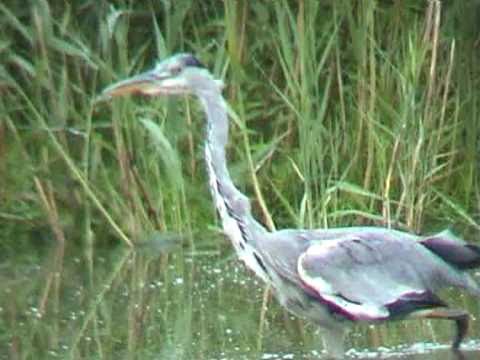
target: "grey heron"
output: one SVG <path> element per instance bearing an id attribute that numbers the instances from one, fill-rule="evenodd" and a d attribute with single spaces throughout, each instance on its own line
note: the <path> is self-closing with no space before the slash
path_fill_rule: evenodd
<path id="1" fill-rule="evenodd" d="M 227 167 L 225 149 L 228 139 L 229 125 L 226 103 L 222 95 L 223 83 L 212 75 L 194 55 L 181 53 L 161 61 L 154 69 L 113 84 L 102 91 L 102 96 L 108 98 L 135 93 L 155 96 L 162 95 L 192 94 L 198 98 L 206 115 L 205 159 L 211 192 L 225 233 L 232 243 L 240 259 L 264 281 L 270 284 L 278 301 L 291 313 L 309 320 L 321 327 L 324 346 L 330 357 L 341 358 L 344 353 L 344 337 L 350 325 L 357 322 L 372 323 L 413 318 L 450 319 L 456 324 L 456 333 L 451 347 L 458 349 L 468 330 L 469 316 L 465 310 L 451 308 L 435 294 L 443 287 L 458 287 L 476 296 L 480 296 L 480 287 L 466 271 L 480 266 L 480 247 L 463 241 L 447 231 L 429 236 L 419 236 L 411 233 L 379 227 L 348 227 L 325 229 L 288 229 L 270 232 L 253 218 L 249 199 L 234 186 Z"/>

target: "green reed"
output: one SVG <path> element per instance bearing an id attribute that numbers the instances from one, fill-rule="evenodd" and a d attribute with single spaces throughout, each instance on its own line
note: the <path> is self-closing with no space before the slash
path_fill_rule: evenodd
<path id="1" fill-rule="evenodd" d="M 238 186 L 250 196 L 256 216 L 270 229 L 291 226 L 312 227 L 370 224 L 427 232 L 451 226 L 470 234 L 479 230 L 478 110 L 479 106 L 477 44 L 474 6 L 462 1 L 442 5 L 434 0 L 421 6 L 415 1 L 394 2 L 310 1 L 243 2 L 237 1 L 121 2 L 112 4 L 90 1 L 75 5 L 41 0 L 28 4 L 0 4 L 1 35 L 0 86 L 0 247 L 5 255 L 29 253 L 31 248 L 56 243 L 59 249 L 52 266 L 61 273 L 66 252 L 78 251 L 85 260 L 93 301 L 84 303 L 88 313 L 68 344 L 71 358 L 81 358 L 82 352 L 113 353 L 118 343 L 102 335 L 106 330 L 97 323 L 101 317 L 109 334 L 114 334 L 127 344 L 127 353 L 132 359 L 145 342 L 161 344 L 156 349 L 165 356 L 191 357 L 196 351 L 179 354 L 178 343 L 186 345 L 195 337 L 194 327 L 208 329 L 210 312 L 197 313 L 186 289 L 173 289 L 153 300 L 162 310 L 160 318 L 128 308 L 127 328 L 118 330 L 113 314 L 99 302 L 104 294 L 95 278 L 98 267 L 94 260 L 99 248 L 133 247 L 150 242 L 169 247 L 166 234 L 180 235 L 181 245 L 178 255 L 160 257 L 163 271 L 170 265 L 193 278 L 194 270 L 184 268 L 183 252 L 230 251 L 227 244 L 214 235 L 220 232 L 211 203 L 202 159 L 203 117 L 194 99 L 120 99 L 108 104 L 95 101 L 102 88 L 115 81 L 153 66 L 157 59 L 183 50 L 195 53 L 226 84 L 225 95 L 231 106 L 231 140 L 228 148 L 231 172 Z M 62 325 L 47 326 L 36 321 L 33 334 L 16 327 L 25 359 L 39 349 L 60 343 Z M 264 345 L 262 335 L 269 321 L 288 321 L 295 330 L 303 328 L 280 313 L 260 313 L 258 322 L 240 318 L 244 344 Z M 23 289 L 35 293 L 48 312 L 61 307 L 61 283 L 53 276 L 44 288 Z M 139 332 L 138 317 L 161 324 L 158 335 Z M 122 262 L 103 279 L 112 287 L 124 266 Z M 131 276 L 132 287 L 150 271 L 147 263 Z M 165 305 L 171 297 L 188 299 L 184 308 Z M 210 339 L 197 340 L 198 349 L 208 350 Z M 301 334 L 307 345 L 319 340 L 310 334 Z M 218 302 L 225 305 L 227 295 L 218 290 Z M 95 335 L 92 343 L 85 343 L 84 332 Z M 220 334 L 214 342 L 228 348 Z M 3 330 L 0 339 L 11 339 L 11 333 Z M 146 302 L 139 291 L 135 303 Z M 377 339 L 385 335 L 364 331 Z"/>

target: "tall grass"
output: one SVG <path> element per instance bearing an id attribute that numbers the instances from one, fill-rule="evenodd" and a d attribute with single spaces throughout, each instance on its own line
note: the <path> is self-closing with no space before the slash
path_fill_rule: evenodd
<path id="1" fill-rule="evenodd" d="M 227 76 L 227 96 L 238 116 L 230 147 L 232 169 L 241 184 L 254 198 L 259 217 L 271 227 L 290 225 L 312 227 L 359 223 L 373 223 L 427 231 L 443 222 L 478 227 L 477 113 L 476 70 L 467 23 L 457 39 L 453 21 L 469 10 L 462 4 L 443 9 L 436 1 L 423 8 L 410 4 L 391 4 L 299 1 L 295 6 L 284 0 L 270 5 L 226 1 L 224 11 L 213 5 L 184 2 L 180 5 L 119 6 L 115 8 L 89 3 L 82 7 L 64 7 L 41 0 L 27 9 L 4 5 L 0 8 L 4 30 L 2 70 L 3 157 L 2 216 L 6 228 L 12 219 L 32 229 L 53 216 L 42 195 L 42 187 L 51 188 L 50 200 L 60 215 L 56 216 L 57 228 L 90 230 L 104 238 L 107 233 L 130 244 L 155 229 L 204 228 L 203 223 L 212 221 L 213 212 L 204 210 L 209 208 L 205 186 L 194 192 L 205 179 L 201 166 L 202 125 L 196 104 L 181 99 L 171 102 L 130 100 L 94 107 L 91 100 L 108 83 L 151 66 L 157 58 L 183 49 L 197 53 L 219 76 Z M 93 212 L 95 220 L 88 224 L 78 224 L 86 212 Z M 87 232 L 77 230 L 71 241 L 81 241 Z"/>
<path id="2" fill-rule="evenodd" d="M 63 249 L 54 265 L 62 269 L 64 247 L 82 249 L 92 268 L 95 249 L 118 243 L 130 246 L 146 242 L 166 242 L 168 232 L 185 234 L 184 249 L 202 250 L 220 246 L 214 237 L 199 235 L 218 231 L 209 197 L 202 156 L 203 120 L 196 102 L 189 99 L 124 99 L 101 105 L 93 103 L 96 96 L 107 84 L 153 66 L 157 59 L 181 51 L 192 51 L 227 84 L 225 95 L 231 105 L 232 130 L 229 151 L 230 168 L 236 182 L 252 199 L 257 217 L 269 228 L 334 226 L 360 224 L 375 224 L 425 233 L 451 226 L 466 234 L 479 232 L 479 118 L 477 8 L 475 2 L 376 2 L 281 0 L 273 2 L 209 1 L 118 2 L 114 4 L 92 1 L 70 4 L 40 0 L 27 5 L 13 2 L 0 4 L 0 117 L 0 246 L 3 256 L 31 251 L 31 245 L 57 243 Z M 178 319 L 178 328 L 172 337 L 181 337 L 182 329 L 193 321 L 190 313 Z M 183 269 L 181 257 L 164 256 L 161 262 Z M 129 351 L 135 352 L 137 335 L 133 330 L 128 336 Z M 45 299 L 56 291 L 54 279 L 43 291 Z"/>

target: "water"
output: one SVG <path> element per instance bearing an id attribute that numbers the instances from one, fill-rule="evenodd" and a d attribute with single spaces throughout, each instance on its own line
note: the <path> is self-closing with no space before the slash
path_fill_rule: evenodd
<path id="1" fill-rule="evenodd" d="M 218 247 L 191 252 L 178 247 L 174 249 L 162 247 L 143 247 L 134 253 L 122 247 L 103 251 L 63 249 L 35 250 L 31 254 L 4 261 L 0 268 L 1 291 L 0 304 L 0 359 L 265 359 L 323 359 L 319 331 L 315 326 L 294 318 L 282 310 L 260 283 L 231 255 L 230 246 L 220 239 Z M 480 335 L 478 322 L 472 322 L 469 340 L 464 346 L 463 357 L 453 354 L 447 346 L 454 331 L 451 322 L 410 321 L 380 326 L 361 326 L 354 328 L 348 339 L 349 350 L 346 359 L 413 359 L 418 360 L 477 359 L 480 354 Z M 469 309 L 476 318 L 479 313 L 478 302 L 472 298 L 446 293 L 456 305 Z M 263 301 L 267 306 L 267 311 L 261 311 Z"/>

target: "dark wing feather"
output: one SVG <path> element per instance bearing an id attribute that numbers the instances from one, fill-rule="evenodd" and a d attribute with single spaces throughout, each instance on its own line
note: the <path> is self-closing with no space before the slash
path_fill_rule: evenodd
<path id="1" fill-rule="evenodd" d="M 445 261 L 459 269 L 462 270 L 472 269 L 480 266 L 480 246 L 466 243 L 447 230 L 435 235 L 424 238 L 421 242 L 424 246 L 441 258 Z"/>

